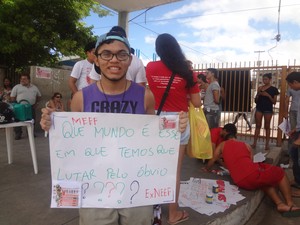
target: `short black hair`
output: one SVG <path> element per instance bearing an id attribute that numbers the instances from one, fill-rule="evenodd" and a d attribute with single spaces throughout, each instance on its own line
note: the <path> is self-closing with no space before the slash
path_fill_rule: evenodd
<path id="1" fill-rule="evenodd" d="M 206 70 L 212 73 L 213 73 L 215 78 L 218 79 L 218 70 L 214 68 L 209 68 Z"/>
<path id="2" fill-rule="evenodd" d="M 236 138 L 237 134 L 237 129 L 235 125 L 231 123 L 229 123 L 225 125 L 224 126 L 223 128 L 227 133 L 225 137 L 226 140 L 230 138 L 231 137 L 232 137 Z"/>
<path id="3" fill-rule="evenodd" d="M 85 46 L 84 51 L 86 52 L 90 51 L 95 48 L 96 41 L 95 43 L 95 41 L 91 41 L 93 42 L 90 42 Z"/>
<path id="4" fill-rule="evenodd" d="M 20 74 L 20 78 L 24 76 L 27 77 L 28 80 L 31 80 L 30 73 L 26 72 L 23 72 Z"/>
<path id="5" fill-rule="evenodd" d="M 294 72 L 296 71 L 292 72 L 291 73 L 287 75 L 286 80 L 288 83 L 293 83 L 295 81 L 300 82 L 300 72 Z"/>
<path id="6" fill-rule="evenodd" d="M 268 77 L 266 78 L 272 79 L 272 73 L 267 73 L 262 76 L 264 77 Z"/>
<path id="7" fill-rule="evenodd" d="M 201 73 L 197 75 L 197 78 L 201 80 L 206 83 L 208 83 L 208 82 L 205 75 L 202 73 Z"/>

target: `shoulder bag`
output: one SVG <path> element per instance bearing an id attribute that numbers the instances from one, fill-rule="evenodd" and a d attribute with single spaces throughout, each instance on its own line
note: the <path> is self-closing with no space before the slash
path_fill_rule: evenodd
<path id="1" fill-rule="evenodd" d="M 175 73 L 172 73 L 172 74 L 169 81 L 165 91 L 161 100 L 159 107 L 157 111 L 157 115 L 160 115 L 161 112 L 164 104 L 169 93 L 170 88 L 175 76 Z"/>

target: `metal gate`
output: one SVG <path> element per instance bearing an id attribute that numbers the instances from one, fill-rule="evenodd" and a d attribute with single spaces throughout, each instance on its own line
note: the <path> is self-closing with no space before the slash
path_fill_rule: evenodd
<path id="1" fill-rule="evenodd" d="M 300 71 L 300 66 L 292 65 L 282 66 L 278 66 L 276 62 L 270 61 L 265 62 L 257 61 L 259 62 L 239 63 L 215 63 L 195 65 L 194 70 L 195 72 L 200 73 L 205 72 L 207 68 L 216 68 L 219 72 L 219 80 L 220 86 L 224 88 L 225 94 L 225 102 L 222 102 L 222 109 L 220 126 L 224 126 L 227 123 L 233 123 L 237 119 L 236 124 L 239 136 L 242 138 L 253 139 L 255 128 L 255 124 L 251 124 L 251 130 L 248 124 L 252 122 L 251 117 L 252 111 L 255 107 L 254 99 L 257 92 L 257 88 L 262 85 L 262 76 L 266 73 L 272 73 L 272 85 L 278 88 L 280 94 L 278 95 L 277 102 L 274 106 L 274 113 L 271 122 L 270 143 L 276 143 L 277 146 L 281 146 L 284 136 L 280 129 L 278 129 L 278 125 L 282 122 L 284 113 L 285 101 L 285 97 L 287 88 L 286 75 L 293 71 Z M 259 140 L 264 141 L 265 136 L 264 121 L 262 121 L 262 128 L 259 135 Z"/>

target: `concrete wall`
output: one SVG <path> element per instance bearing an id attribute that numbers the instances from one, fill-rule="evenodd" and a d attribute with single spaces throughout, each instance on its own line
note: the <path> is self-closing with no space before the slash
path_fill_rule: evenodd
<path id="1" fill-rule="evenodd" d="M 67 104 L 70 99 L 71 92 L 68 86 L 68 79 L 71 72 L 71 68 L 67 70 L 68 69 L 61 69 L 51 68 L 32 66 L 30 69 L 31 83 L 37 86 L 40 91 L 42 95 L 41 101 L 40 101 L 36 111 L 37 115 L 35 129 L 41 129 L 39 124 L 41 113 L 41 108 L 45 107 L 46 102 L 50 100 L 54 92 L 60 92 L 63 96 L 62 100 L 64 104 L 65 110 L 68 110 Z"/>

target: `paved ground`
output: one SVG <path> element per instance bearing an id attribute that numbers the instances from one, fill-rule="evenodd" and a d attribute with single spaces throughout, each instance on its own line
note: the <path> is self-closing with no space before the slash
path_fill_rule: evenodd
<path id="1" fill-rule="evenodd" d="M 14 162 L 10 165 L 7 164 L 7 157 L 5 141 L 5 133 L 2 128 L 0 131 L 0 197 L 1 201 L 0 210 L 0 225 L 78 225 L 78 211 L 75 209 L 52 209 L 49 207 L 50 203 L 50 195 L 51 183 L 48 139 L 43 137 L 44 133 L 42 132 L 37 133 L 36 142 L 37 154 L 39 169 L 39 173 L 34 176 L 28 140 L 26 137 L 18 141 L 14 141 Z M 223 220 L 226 216 L 232 214 L 236 220 L 241 220 L 244 215 L 234 214 L 231 212 L 239 212 L 238 209 L 246 205 L 252 199 L 256 196 L 255 192 L 241 190 L 241 192 L 246 198 L 238 203 L 236 206 L 232 206 L 223 213 L 214 214 L 213 216 L 207 216 L 198 213 L 189 208 L 186 208 L 190 215 L 190 219 L 181 225 L 230 224 L 231 216 Z M 246 225 L 258 225 L 263 224 L 265 225 L 300 224 L 300 218 L 295 218 L 289 219 L 281 216 L 275 209 L 273 204 L 266 198 L 262 203 L 255 214 Z M 200 168 L 203 166 L 203 162 L 195 159 L 185 158 L 182 173 L 182 180 L 187 180 L 191 177 L 198 177 L 212 179 L 221 178 L 214 174 L 202 173 Z M 166 224 L 167 207 L 163 205 L 163 225 Z M 230 180 L 229 177 L 221 177 L 225 180 Z M 298 205 L 300 205 L 300 199 L 296 199 Z M 288 169 L 289 175 L 292 171 Z M 260 151 L 260 146 L 257 150 Z"/>

